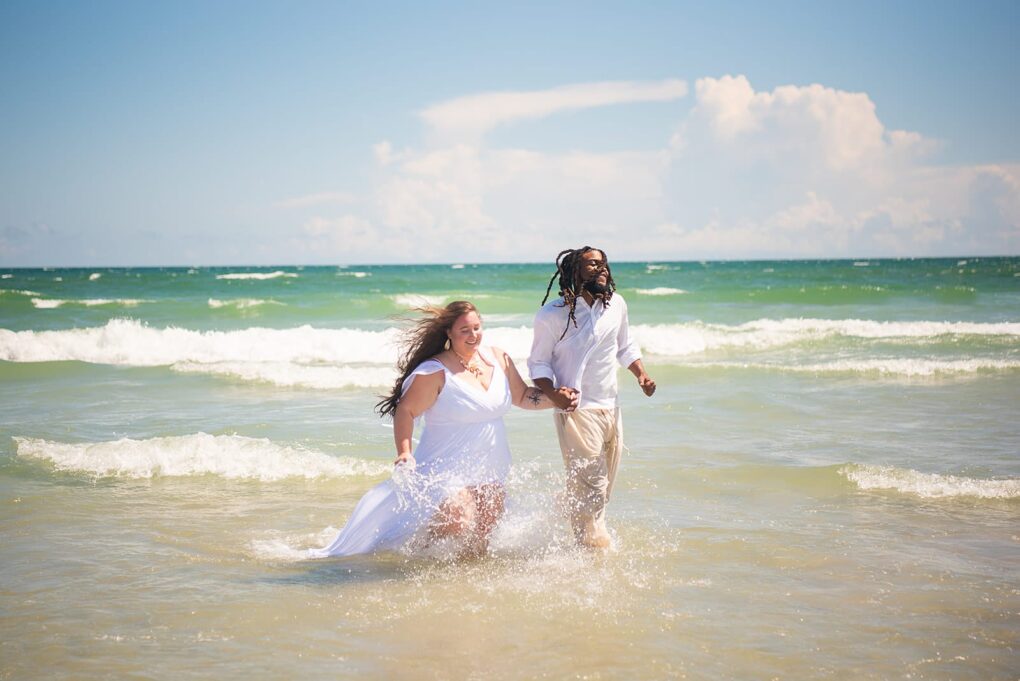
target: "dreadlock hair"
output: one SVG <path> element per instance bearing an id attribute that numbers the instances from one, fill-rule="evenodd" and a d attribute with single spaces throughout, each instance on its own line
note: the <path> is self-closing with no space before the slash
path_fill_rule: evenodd
<path id="1" fill-rule="evenodd" d="M 478 313 L 475 305 L 466 301 L 454 301 L 444 307 L 424 306 L 412 310 L 424 314 L 404 333 L 401 343 L 402 351 L 397 363 L 398 377 L 390 393 L 376 404 L 375 408 L 381 416 L 393 415 L 401 398 L 403 383 L 416 367 L 426 360 L 437 355 L 445 350 L 448 339 L 448 332 L 459 317 L 470 312 Z"/>
<path id="2" fill-rule="evenodd" d="M 592 294 L 603 301 L 604 306 L 608 306 L 616 288 L 606 254 L 603 250 L 589 246 L 584 246 L 580 248 L 563 250 L 556 257 L 556 271 L 551 278 L 541 305 L 545 304 L 549 296 L 554 281 L 559 277 L 559 295 L 563 297 L 565 306 L 569 307 L 568 320 L 560 339 L 564 337 L 571 323 L 577 328 L 575 313 L 577 297 L 582 294 L 582 285 L 580 278 L 582 267 L 583 254 L 590 251 L 598 251 L 602 256 L 607 275 L 606 291 L 602 294 Z"/>

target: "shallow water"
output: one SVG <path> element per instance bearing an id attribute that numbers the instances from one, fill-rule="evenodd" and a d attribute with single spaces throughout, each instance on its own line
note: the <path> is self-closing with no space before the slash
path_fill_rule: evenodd
<path id="1" fill-rule="evenodd" d="M 507 419 L 515 460 L 508 512 L 485 558 L 466 562 L 392 555 L 317 561 L 298 560 L 301 549 L 329 542 L 363 492 L 389 471 L 391 432 L 370 410 L 390 376 L 392 315 L 413 295 L 476 297 L 490 335 L 519 359 L 527 353 L 529 319 L 547 280 L 545 267 L 525 266 L 172 270 L 8 270 L 0 300 L 0 678 L 364 678 L 1014 679 L 1020 676 L 1017 648 L 1020 625 L 1020 428 L 1014 413 L 1020 397 L 1020 260 L 949 261 L 623 264 L 613 268 L 659 391 L 650 401 L 621 373 L 627 451 L 609 515 L 616 548 L 606 556 L 577 552 L 556 503 L 562 475 L 550 415 L 516 411 Z M 210 305 L 210 300 L 273 300 L 277 303 Z M 111 299 L 159 302 L 84 304 Z M 77 301 L 38 306 L 31 299 Z M 223 274 L 274 275 L 227 280 Z"/>

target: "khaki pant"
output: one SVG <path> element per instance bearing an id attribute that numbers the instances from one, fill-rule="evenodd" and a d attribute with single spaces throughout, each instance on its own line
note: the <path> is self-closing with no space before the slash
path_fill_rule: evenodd
<path id="1" fill-rule="evenodd" d="M 613 487 L 623 447 L 620 409 L 586 409 L 554 414 L 556 427 L 567 476 L 566 485 L 566 502 L 576 540 L 584 545 L 610 539 L 605 524 L 605 509 Z"/>

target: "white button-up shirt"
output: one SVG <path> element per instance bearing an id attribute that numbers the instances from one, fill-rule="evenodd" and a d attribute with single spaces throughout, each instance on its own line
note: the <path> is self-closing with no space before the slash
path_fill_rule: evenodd
<path id="1" fill-rule="evenodd" d="M 531 379 L 546 378 L 551 379 L 555 387 L 571 387 L 580 390 L 578 409 L 616 408 L 618 395 L 617 364 L 627 367 L 641 357 L 640 348 L 630 336 L 626 301 L 615 292 L 607 308 L 598 298 L 592 307 L 579 295 L 575 310 L 577 328 L 569 318 L 569 309 L 561 297 L 544 305 L 535 316 L 533 343 L 528 363 Z"/>

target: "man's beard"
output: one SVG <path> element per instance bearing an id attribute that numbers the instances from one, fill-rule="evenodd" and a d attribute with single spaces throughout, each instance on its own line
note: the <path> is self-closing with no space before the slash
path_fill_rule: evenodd
<path id="1" fill-rule="evenodd" d="M 598 284 L 597 279 L 592 279 L 583 283 L 583 288 L 594 296 L 604 296 L 609 290 L 607 285 Z"/>

